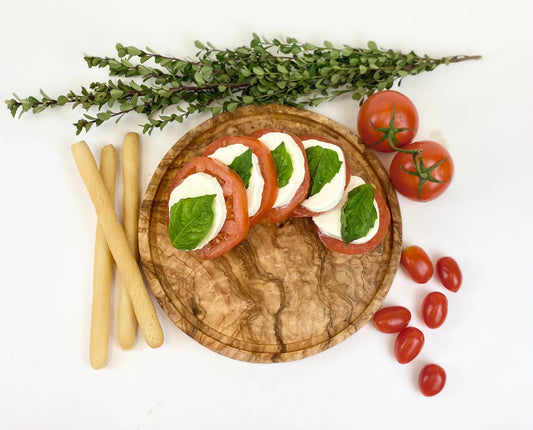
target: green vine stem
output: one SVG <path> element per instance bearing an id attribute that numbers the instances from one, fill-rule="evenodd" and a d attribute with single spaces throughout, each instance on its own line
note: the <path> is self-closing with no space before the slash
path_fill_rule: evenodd
<path id="1" fill-rule="evenodd" d="M 117 58 L 85 56 L 88 67 L 106 68 L 110 77 L 120 79 L 92 83 L 78 92 L 70 91 L 55 98 L 50 97 L 42 91 L 40 96 L 21 98 L 16 95 L 5 103 L 13 116 L 27 112 L 38 113 L 48 108 L 70 105 L 74 108 L 79 106 L 87 112 L 96 109 L 97 114 L 84 113 L 82 118 L 74 124 L 78 134 L 112 119 L 117 122 L 125 115 L 134 111 L 147 117 L 142 133 L 150 133 L 155 129 L 162 129 L 171 122 L 181 122 L 192 114 L 209 110 L 214 116 L 224 111 L 232 111 L 243 105 L 262 105 L 275 103 L 299 107 L 311 107 L 347 94 L 361 103 L 374 92 L 391 88 L 396 81 L 399 85 L 406 76 L 434 70 L 437 66 L 482 58 L 478 56 L 452 56 L 435 59 L 426 56 L 381 49 L 373 42 L 369 42 L 367 48 L 354 48 L 347 45 L 336 49 L 329 41 L 320 46 L 299 42 L 294 38 L 266 40 L 254 34 L 250 44 L 233 49 L 220 50 L 208 43 L 194 42 L 198 52 L 192 60 L 161 55 L 150 49 L 142 50 L 132 46 L 116 45 Z"/>

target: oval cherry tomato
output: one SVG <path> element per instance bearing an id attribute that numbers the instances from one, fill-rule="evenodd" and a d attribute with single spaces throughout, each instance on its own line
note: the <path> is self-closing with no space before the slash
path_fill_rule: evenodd
<path id="1" fill-rule="evenodd" d="M 376 189 L 374 189 L 375 193 L 374 198 L 378 206 L 379 220 L 379 225 L 378 230 L 374 236 L 367 243 L 357 244 L 350 243 L 347 245 L 341 240 L 325 235 L 317 228 L 317 232 L 320 240 L 327 248 L 333 251 L 345 254 L 356 255 L 362 254 L 370 251 L 376 248 L 383 240 L 388 230 L 390 222 L 390 213 L 383 197 Z"/>
<path id="2" fill-rule="evenodd" d="M 392 307 L 387 307 L 380 310 L 374 315 L 373 321 L 377 330 L 384 333 L 396 333 L 402 330 L 407 326 L 411 319 L 411 313 L 407 308 L 400 306 L 390 306 Z"/>
<path id="3" fill-rule="evenodd" d="M 453 258 L 449 257 L 442 257 L 437 261 L 436 266 L 438 276 L 440 280 L 444 287 L 453 292 L 457 292 L 462 284 L 462 273 L 457 263 Z"/>
<path id="4" fill-rule="evenodd" d="M 420 246 L 411 246 L 402 250 L 400 262 L 402 266 L 411 278 L 413 280 L 418 283 L 425 283 L 429 281 L 433 274 L 433 267 L 430 259 L 426 252 Z"/>
<path id="5" fill-rule="evenodd" d="M 448 301 L 445 295 L 439 292 L 432 292 L 427 295 L 424 299 L 422 305 L 422 313 L 423 319 L 427 326 L 432 329 L 440 327 L 444 322 L 447 316 L 448 310 Z"/>
<path id="6" fill-rule="evenodd" d="M 318 215 L 318 213 L 313 212 L 307 209 L 300 205 L 292 212 L 291 217 L 312 217 Z M 337 144 L 320 136 L 312 135 L 307 135 L 305 136 L 300 136 L 301 141 L 313 139 L 321 141 L 328 143 Z M 345 161 L 346 179 L 345 183 L 345 187 L 348 186 L 351 176 L 351 172 L 348 164 L 346 160 Z"/>
<path id="7" fill-rule="evenodd" d="M 304 179 L 299 187 L 296 191 L 291 201 L 283 206 L 271 209 L 265 214 L 263 219 L 268 223 L 275 223 L 284 221 L 300 204 L 306 197 L 309 190 L 310 180 L 305 149 L 300 139 L 295 135 L 288 132 L 282 131 L 290 136 L 298 146 L 301 151 L 302 151 L 305 163 L 304 164 L 305 172 Z M 249 135 L 254 138 L 260 139 L 260 137 L 267 133 L 276 132 L 280 132 L 279 130 L 267 129 L 261 129 Z"/>
<path id="8" fill-rule="evenodd" d="M 403 131 L 390 130 L 391 135 L 396 139 L 395 146 L 402 147 L 412 142 L 417 133 L 419 121 L 417 109 L 410 99 L 404 95 L 396 91 L 390 90 L 385 90 L 373 94 L 362 105 L 358 113 L 357 124 L 359 135 L 365 144 L 377 151 L 384 152 L 394 152 L 387 139 L 387 135 L 383 130 L 392 125 L 396 129 L 408 129 Z M 394 108 L 394 123 L 391 123 Z M 375 128 L 382 129 L 381 131 Z"/>
<path id="9" fill-rule="evenodd" d="M 429 201 L 434 199 L 441 195 L 449 186 L 453 177 L 454 169 L 454 163 L 448 151 L 443 146 L 436 142 L 432 141 L 418 141 L 401 148 L 405 150 L 421 150 L 418 163 L 421 171 L 422 179 L 412 173 L 417 172 L 413 155 L 408 153 L 398 152 L 394 157 L 391 163 L 389 172 L 392 184 L 399 193 L 410 199 L 418 201 Z"/>
<path id="10" fill-rule="evenodd" d="M 205 150 L 203 155 L 207 156 L 212 154 L 221 147 L 226 147 L 235 144 L 241 144 L 250 148 L 253 154 L 257 156 L 260 171 L 264 181 L 264 185 L 261 202 L 259 209 L 254 215 L 250 217 L 250 228 L 258 223 L 263 217 L 272 207 L 276 199 L 278 190 L 277 181 L 277 174 L 273 158 L 271 152 L 257 139 L 249 137 L 239 136 L 226 136 L 214 140 Z"/>
<path id="11" fill-rule="evenodd" d="M 194 173 L 203 172 L 215 177 L 221 185 L 226 204 L 227 213 L 226 220 L 217 236 L 199 250 L 201 257 L 205 259 L 213 259 L 223 254 L 241 242 L 247 235 L 249 228 L 249 219 L 248 215 L 246 191 L 240 177 L 232 170 L 217 160 L 211 158 L 199 156 L 192 159 L 180 168 L 176 174 L 171 184 L 169 193 L 177 186 L 188 176 Z"/>
<path id="12" fill-rule="evenodd" d="M 421 393 L 425 396 L 433 396 L 437 394 L 444 388 L 446 381 L 446 374 L 443 368 L 436 364 L 429 364 L 422 368 L 419 374 L 418 382 Z"/>
<path id="13" fill-rule="evenodd" d="M 413 360 L 420 352 L 424 344 L 425 339 L 423 333 L 418 329 L 414 327 L 406 327 L 398 334 L 395 341 L 394 350 L 395 356 L 398 362 L 402 364 L 405 364 Z"/>

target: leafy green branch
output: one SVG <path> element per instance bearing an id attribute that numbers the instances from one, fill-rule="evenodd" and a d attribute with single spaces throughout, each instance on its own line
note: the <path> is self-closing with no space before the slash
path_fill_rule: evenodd
<path id="1" fill-rule="evenodd" d="M 480 58 L 479 56 L 452 56 L 434 59 L 426 56 L 381 49 L 373 42 L 369 42 L 367 48 L 354 48 L 347 45 L 336 49 L 329 41 L 320 46 L 299 42 L 294 38 L 266 40 L 254 34 L 250 44 L 233 49 L 220 50 L 208 43 L 194 42 L 198 52 L 194 58 L 185 59 L 161 55 L 150 49 L 142 50 L 132 46 L 116 45 L 117 58 L 86 56 L 85 61 L 89 67 L 107 68 L 110 77 L 129 78 L 102 83 L 94 82 L 77 93 L 71 91 L 54 99 L 41 92 L 40 97 L 15 98 L 5 101 L 13 116 L 27 112 L 38 113 L 46 109 L 66 105 L 79 106 L 86 111 L 95 108 L 99 111 L 96 115 L 85 114 L 75 125 L 78 134 L 112 119 L 118 122 L 126 113 L 135 112 L 147 116 L 147 122 L 142 125 L 144 133 L 151 133 L 155 128 L 162 129 L 171 122 L 181 122 L 190 115 L 208 110 L 214 115 L 250 104 L 261 105 L 275 103 L 300 107 L 315 106 L 348 93 L 361 103 L 374 92 L 391 88 L 396 81 L 399 85 L 406 76 L 433 70 L 438 66 Z"/>

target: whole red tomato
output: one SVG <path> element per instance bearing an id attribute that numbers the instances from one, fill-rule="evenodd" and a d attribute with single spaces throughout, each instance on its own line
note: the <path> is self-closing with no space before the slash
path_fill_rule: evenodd
<path id="1" fill-rule="evenodd" d="M 442 257 L 437 261 L 436 266 L 438 276 L 440 280 L 444 287 L 453 292 L 457 292 L 462 284 L 462 273 L 457 263 L 453 258 L 449 257 Z"/>
<path id="2" fill-rule="evenodd" d="M 424 367 L 420 372 L 418 382 L 421 393 L 425 396 L 433 396 L 437 394 L 442 390 L 445 385 L 446 381 L 446 373 L 442 367 L 436 364 L 429 364 Z"/>
<path id="3" fill-rule="evenodd" d="M 418 201 L 429 201 L 434 199 L 441 195 L 450 185 L 454 171 L 454 163 L 448 151 L 439 143 L 432 141 L 416 141 L 402 148 L 404 150 L 411 151 L 415 150 L 420 151 L 418 154 L 399 152 L 393 158 L 389 171 L 392 184 L 399 193 L 410 199 Z"/>
<path id="4" fill-rule="evenodd" d="M 408 363 L 414 359 L 420 352 L 424 344 L 425 339 L 423 333 L 418 329 L 414 327 L 405 327 L 396 337 L 394 348 L 395 357 L 399 363 L 404 364 Z"/>
<path id="5" fill-rule="evenodd" d="M 359 135 L 365 144 L 377 151 L 384 152 L 394 152 L 388 140 L 389 136 L 396 147 L 401 147 L 410 143 L 416 135 L 418 128 L 419 121 L 417 109 L 410 99 L 404 95 L 396 91 L 390 90 L 386 90 L 375 93 L 366 100 L 361 107 L 358 113 L 357 124 Z"/>
<path id="6" fill-rule="evenodd" d="M 448 310 L 448 301 L 445 295 L 439 292 L 430 292 L 424 299 L 422 305 L 422 313 L 423 319 L 427 326 L 432 329 L 440 327 L 444 322 L 447 316 Z"/>
<path id="7" fill-rule="evenodd" d="M 400 306 L 390 306 L 392 307 L 387 307 L 380 310 L 374 315 L 373 321 L 377 330 L 384 333 L 395 333 L 400 331 L 407 326 L 411 318 L 411 313 L 407 308 Z"/>
<path id="8" fill-rule="evenodd" d="M 407 273 L 415 282 L 420 284 L 428 282 L 431 278 L 433 274 L 433 265 L 427 253 L 419 246 L 414 245 L 406 248 L 402 251 L 400 261 L 401 265 Z"/>

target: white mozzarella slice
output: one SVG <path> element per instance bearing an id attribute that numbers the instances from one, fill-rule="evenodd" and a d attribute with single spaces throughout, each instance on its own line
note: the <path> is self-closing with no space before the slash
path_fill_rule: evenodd
<path id="1" fill-rule="evenodd" d="M 246 190 L 248 206 L 248 212 L 250 217 L 256 214 L 261 205 L 264 186 L 264 179 L 261 173 L 257 156 L 252 153 L 252 170 L 248 188 Z M 230 165 L 234 159 L 242 154 L 250 148 L 242 144 L 237 143 L 224 147 L 220 147 L 212 154 L 208 156 L 218 160 L 226 165 Z"/>
<path id="2" fill-rule="evenodd" d="M 227 213 L 225 201 L 222 188 L 216 178 L 208 174 L 202 172 L 198 172 L 188 176 L 184 179 L 182 183 L 172 190 L 169 200 L 169 211 L 172 206 L 180 200 L 185 198 L 189 198 L 215 194 L 216 196 L 213 203 L 214 218 L 213 223 L 208 233 L 195 249 L 200 249 L 217 236 L 225 222 Z"/>
<path id="3" fill-rule="evenodd" d="M 356 187 L 365 183 L 363 179 L 357 176 L 351 176 L 350 181 L 343 194 L 342 198 L 334 208 L 326 212 L 312 218 L 312 219 L 319 229 L 321 233 L 330 237 L 340 240 L 342 240 L 341 231 L 341 211 L 348 197 L 349 192 Z M 373 238 L 379 229 L 380 218 L 379 217 L 379 207 L 374 199 L 374 206 L 378 214 L 378 216 L 374 225 L 364 237 L 355 240 L 349 243 L 356 244 L 362 244 L 367 242 Z"/>
<path id="4" fill-rule="evenodd" d="M 293 167 L 293 173 L 288 183 L 283 187 L 278 189 L 278 193 L 276 201 L 273 206 L 273 208 L 277 208 L 285 206 L 293 199 L 296 192 L 304 180 L 305 176 L 305 159 L 300 148 L 291 136 L 282 132 L 271 132 L 263 135 L 259 139 L 271 152 L 283 142 L 290 157 Z"/>
<path id="5" fill-rule="evenodd" d="M 336 152 L 342 164 L 338 172 L 329 183 L 325 184 L 323 188 L 319 192 L 304 200 L 300 205 L 312 212 L 318 213 L 328 211 L 337 205 L 343 196 L 346 183 L 346 169 L 344 153 L 337 145 L 314 139 L 309 139 L 302 142 L 306 150 L 307 148 L 318 146 L 332 150 Z"/>

